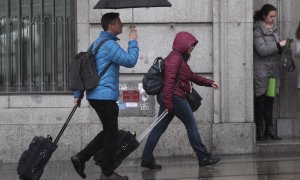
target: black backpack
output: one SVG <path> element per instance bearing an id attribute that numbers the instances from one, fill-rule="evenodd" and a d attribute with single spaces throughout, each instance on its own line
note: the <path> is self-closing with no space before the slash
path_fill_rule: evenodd
<path id="1" fill-rule="evenodd" d="M 94 55 L 92 50 L 93 44 L 89 47 L 89 48 L 87 52 L 81 52 L 77 54 L 73 57 L 69 67 L 69 84 L 73 91 L 74 90 L 89 90 L 96 87 L 99 83 L 99 81 L 101 78 L 105 73 L 111 64 L 110 62 L 107 67 L 98 75 L 96 68 L 95 60 Z M 98 53 L 97 52 L 102 45 L 109 39 L 105 39 L 99 43 L 95 49 L 95 53 Z"/>
<path id="2" fill-rule="evenodd" d="M 155 95 L 159 94 L 162 90 L 163 86 L 164 66 L 164 59 L 161 57 L 157 57 L 154 61 L 153 66 L 152 64 L 150 68 L 147 73 L 147 74 L 144 75 L 143 80 L 143 88 L 146 92 L 147 94 L 151 95 Z"/>

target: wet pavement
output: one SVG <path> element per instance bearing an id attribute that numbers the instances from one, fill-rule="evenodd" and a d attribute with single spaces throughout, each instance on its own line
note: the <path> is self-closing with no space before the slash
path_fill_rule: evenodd
<path id="1" fill-rule="evenodd" d="M 163 168 L 160 170 L 150 170 L 140 167 L 140 159 L 133 159 L 125 160 L 123 164 L 116 170 L 117 173 L 128 176 L 130 180 L 194 180 L 198 179 L 205 180 L 207 179 L 212 180 L 300 180 L 300 152 L 298 153 L 263 154 L 231 155 L 220 156 L 222 161 L 214 165 L 199 168 L 195 156 L 180 156 L 164 158 L 157 158 L 158 163 L 162 164 Z M 59 162 L 49 162 L 41 179 L 42 180 L 79 180 L 81 179 L 74 170 L 70 161 L 63 161 Z M 16 171 L 16 164 L 0 163 L 0 180 L 17 180 L 18 178 Z M 100 176 L 100 169 L 94 164 L 92 158 L 87 164 L 86 170 L 87 180 L 98 180 Z"/>

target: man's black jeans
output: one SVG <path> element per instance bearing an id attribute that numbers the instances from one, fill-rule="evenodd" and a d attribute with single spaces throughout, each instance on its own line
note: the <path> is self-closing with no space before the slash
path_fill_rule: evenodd
<path id="1" fill-rule="evenodd" d="M 100 148 L 104 147 L 103 161 L 101 169 L 102 169 L 102 173 L 106 176 L 110 176 L 114 172 L 114 168 L 116 151 L 116 144 L 118 132 L 118 119 L 119 109 L 116 101 L 108 100 L 89 100 L 90 105 L 94 108 L 98 116 L 102 123 L 103 127 L 103 132 L 97 134 L 97 135 L 82 151 L 77 154 L 79 158 L 83 161 L 88 161 Z"/>

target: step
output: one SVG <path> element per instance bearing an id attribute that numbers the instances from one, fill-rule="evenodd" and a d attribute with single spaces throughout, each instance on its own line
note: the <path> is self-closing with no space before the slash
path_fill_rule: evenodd
<path id="1" fill-rule="evenodd" d="M 294 139 L 284 139 L 284 138 L 281 140 L 269 140 L 258 142 L 256 144 L 256 153 L 263 153 L 261 154 L 268 153 L 281 153 L 285 152 L 294 153 L 300 153 L 300 138 Z"/>

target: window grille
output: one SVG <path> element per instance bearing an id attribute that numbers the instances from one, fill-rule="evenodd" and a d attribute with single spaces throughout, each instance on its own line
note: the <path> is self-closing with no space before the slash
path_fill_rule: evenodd
<path id="1" fill-rule="evenodd" d="M 68 84 L 68 65 L 71 58 L 74 55 L 76 46 L 75 18 L 75 0 L 0 0 L 0 94 L 7 93 L 61 93 L 70 92 Z"/>

